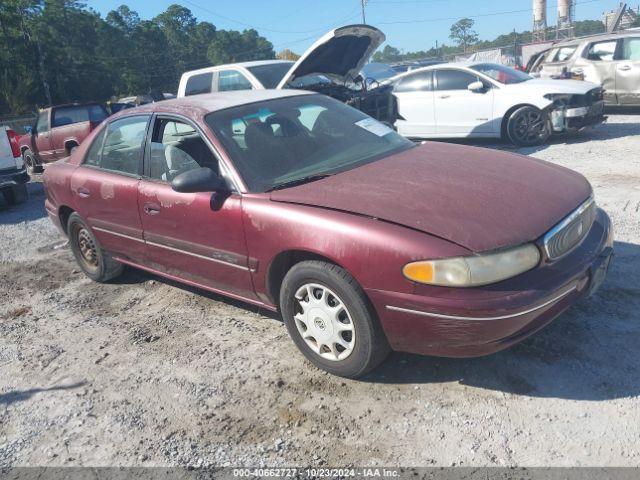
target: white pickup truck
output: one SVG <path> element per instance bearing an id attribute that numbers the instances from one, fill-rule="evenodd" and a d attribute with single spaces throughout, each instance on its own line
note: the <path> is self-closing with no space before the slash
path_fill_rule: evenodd
<path id="1" fill-rule="evenodd" d="M 0 190 L 6 201 L 11 205 L 21 203 L 27 200 L 28 195 L 26 185 L 30 179 L 24 166 L 23 160 L 18 143 L 18 137 L 14 131 L 3 125 L 0 129 Z"/>

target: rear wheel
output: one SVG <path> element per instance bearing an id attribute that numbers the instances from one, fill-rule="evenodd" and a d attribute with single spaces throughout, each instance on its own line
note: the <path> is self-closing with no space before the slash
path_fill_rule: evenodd
<path id="1" fill-rule="evenodd" d="M 102 248 L 98 241 L 88 227 L 77 213 L 72 213 L 69 217 L 67 231 L 69 236 L 70 246 L 78 264 L 85 274 L 94 281 L 101 282 L 106 282 L 120 275 L 124 269 L 123 265 L 115 260 L 105 251 Z"/>
<path id="2" fill-rule="evenodd" d="M 29 175 L 33 175 L 35 173 L 39 173 L 42 171 L 42 167 L 38 165 L 37 161 L 33 153 L 30 149 L 26 149 L 23 153 L 23 161 Z"/>
<path id="3" fill-rule="evenodd" d="M 361 288 L 350 274 L 336 265 L 319 261 L 306 261 L 295 265 L 284 278 L 280 295 L 280 304 L 282 315 L 288 331 L 299 350 L 316 366 L 335 375 L 352 378 L 362 376 L 376 367 L 387 357 L 390 349 L 373 309 Z"/>
<path id="4" fill-rule="evenodd" d="M 552 132 L 551 120 L 548 113 L 532 106 L 526 106 L 520 108 L 513 112 L 509 118 L 506 129 L 509 140 L 514 144 L 518 146 L 534 146 L 543 144 L 548 140 Z"/>

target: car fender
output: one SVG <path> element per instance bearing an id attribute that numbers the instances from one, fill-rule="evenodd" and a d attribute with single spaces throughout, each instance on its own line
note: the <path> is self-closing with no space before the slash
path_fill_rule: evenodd
<path id="1" fill-rule="evenodd" d="M 468 250 L 454 243 L 396 224 L 346 212 L 304 205 L 272 201 L 264 194 L 251 194 L 243 196 L 243 221 L 246 234 L 249 264 L 255 266 L 253 276 L 256 293 L 266 302 L 272 303 L 267 293 L 267 276 L 274 259 L 285 252 L 303 252 L 323 257 L 344 268 L 366 289 L 390 290 L 409 293 L 413 290 L 413 284 L 402 276 L 402 266 L 412 261 L 470 254 Z"/>

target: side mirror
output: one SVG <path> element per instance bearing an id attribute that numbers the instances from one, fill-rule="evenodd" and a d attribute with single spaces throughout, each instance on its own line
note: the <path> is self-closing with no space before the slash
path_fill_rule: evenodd
<path id="1" fill-rule="evenodd" d="M 177 192 L 184 193 L 213 192 L 219 192 L 229 190 L 223 178 L 218 175 L 210 168 L 203 167 L 191 170 L 178 175 L 172 181 L 172 189 Z"/>
<path id="2" fill-rule="evenodd" d="M 484 93 L 486 89 L 485 90 L 485 86 L 482 81 L 477 81 L 468 85 L 468 90 L 474 93 Z"/>

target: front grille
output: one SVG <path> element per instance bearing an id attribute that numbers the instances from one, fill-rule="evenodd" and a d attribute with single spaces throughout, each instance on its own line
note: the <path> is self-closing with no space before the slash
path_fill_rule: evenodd
<path id="1" fill-rule="evenodd" d="M 549 259 L 554 260 L 559 258 L 565 255 L 575 248 L 584 239 L 591 227 L 595 219 L 596 213 L 596 205 L 593 198 L 590 198 L 553 228 L 544 236 L 544 248 Z"/>

